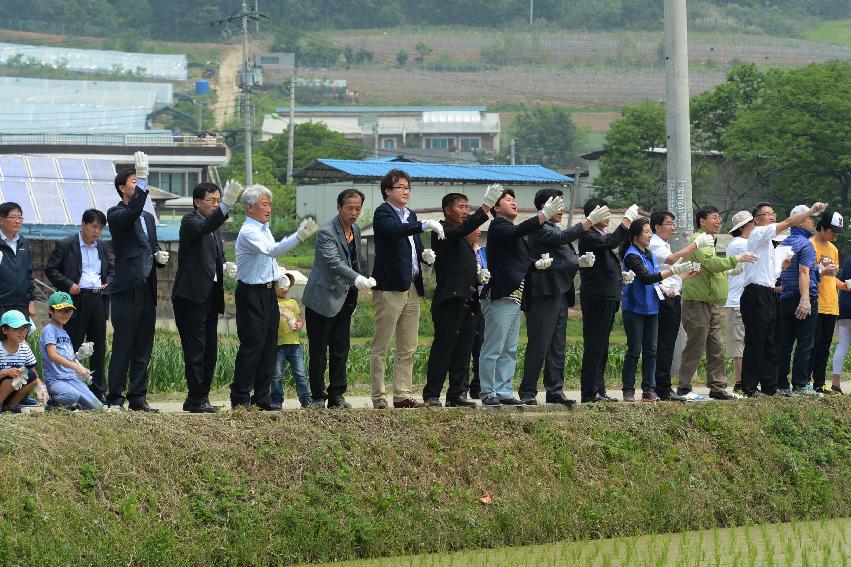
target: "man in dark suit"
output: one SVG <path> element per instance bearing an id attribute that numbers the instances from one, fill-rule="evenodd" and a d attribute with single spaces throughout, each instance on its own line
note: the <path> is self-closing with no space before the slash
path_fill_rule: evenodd
<path id="1" fill-rule="evenodd" d="M 386 409 L 384 372 L 390 341 L 395 337 L 395 351 L 393 375 L 393 401 L 396 408 L 415 408 L 426 406 L 412 397 L 413 358 L 417 345 L 420 308 L 419 298 L 424 292 L 420 262 L 430 265 L 435 262 L 436 255 L 432 250 L 423 248 L 420 233 L 433 230 L 442 236 L 444 227 L 437 221 L 429 220 L 421 222 L 407 206 L 411 192 L 410 179 L 406 172 L 393 168 L 382 179 L 380 185 L 385 202 L 375 209 L 373 221 L 375 240 L 375 257 L 372 276 L 377 282 L 373 292 L 375 315 L 375 335 L 373 339 L 370 368 L 373 408 Z"/>
<path id="2" fill-rule="evenodd" d="M 146 401 L 148 381 L 148 367 L 153 345 L 157 302 L 156 269 L 164 267 L 168 261 L 168 252 L 160 250 L 156 233 L 156 222 L 152 214 L 142 210 L 148 195 L 147 185 L 148 165 L 147 155 L 137 151 L 134 155 L 135 168 L 125 169 L 116 176 L 114 183 L 121 200 L 119 204 L 110 208 L 107 213 L 107 222 L 111 233 L 115 258 L 115 271 L 110 290 L 113 328 L 112 354 L 110 363 L 107 402 L 108 410 L 123 410 L 124 394 L 129 369 L 129 386 L 126 397 L 130 410 L 156 412 Z"/>
<path id="3" fill-rule="evenodd" d="M 448 193 L 442 200 L 444 240 L 432 234 L 432 246 L 437 256 L 434 267 L 437 285 L 432 302 L 432 317 L 434 325 L 434 337 L 429 354 L 427 369 L 427 379 L 423 392 L 424 402 L 430 406 L 441 407 L 440 394 L 448 372 L 449 386 L 446 397 L 446 404 L 450 407 L 476 407 L 475 402 L 463 399 L 477 325 L 477 315 L 481 312 L 477 290 L 479 282 L 477 261 L 472 245 L 465 237 L 487 221 L 487 214 L 503 190 L 501 185 L 495 184 L 488 187 L 481 207 L 468 217 L 468 196 L 458 193 Z"/>
<path id="4" fill-rule="evenodd" d="M 108 318 L 109 304 L 108 287 L 114 277 L 114 260 L 108 244 L 99 239 L 106 224 L 106 216 L 98 209 L 88 209 L 83 214 L 80 232 L 58 241 L 48 260 L 45 273 L 50 282 L 59 290 L 69 293 L 74 299 L 75 308 L 74 315 L 65 327 L 70 337 L 75 351 L 79 349 L 85 338 L 93 344 L 93 352 L 90 363 L 92 381 L 89 388 L 101 402 L 105 404 L 106 378 L 104 362 L 106 337 L 106 322 Z"/>
<path id="5" fill-rule="evenodd" d="M 309 374 L 313 406 L 323 407 L 327 398 L 327 408 L 348 408 L 352 406 L 343 398 L 347 389 L 346 366 L 349 352 L 351 318 L 357 304 L 358 290 L 367 290 L 375 285 L 375 280 L 362 275 L 363 267 L 359 257 L 361 232 L 356 223 L 361 211 L 365 195 L 356 189 L 345 189 L 337 197 L 338 215 L 321 226 L 317 234 L 314 264 L 302 296 L 309 342 Z M 329 366 L 329 384 L 326 391 L 324 375 Z"/>
<path id="6" fill-rule="evenodd" d="M 546 402 L 568 406 L 574 405 L 575 401 L 566 398 L 563 391 L 565 351 L 568 309 L 575 304 L 574 279 L 579 267 L 588 268 L 594 265 L 594 254 L 589 252 L 581 258 L 577 256 L 572 243 L 586 230 L 609 216 L 608 206 L 591 212 L 591 217 L 564 230 L 556 226 L 562 219 L 563 213 L 559 213 L 544 223 L 540 230 L 531 233 L 527 238 L 532 257 L 543 257 L 546 253 L 554 260 L 551 268 L 541 272 L 530 272 L 530 283 L 523 306 L 525 311 L 528 337 L 522 383 L 519 388 L 519 397 L 526 405 L 537 405 L 537 385 L 540 372 L 544 370 L 543 380 L 546 391 Z M 534 198 L 535 209 L 540 210 L 548 199 L 563 195 L 562 190 L 550 188 L 538 191 Z"/>
<path id="7" fill-rule="evenodd" d="M 638 205 L 632 205 L 626 212 L 622 222 L 612 234 L 605 231 L 609 224 L 609 219 L 602 220 L 582 233 L 579 238 L 579 251 L 582 255 L 593 251 L 596 260 L 592 267 L 580 271 L 580 301 L 583 320 L 583 359 L 580 379 L 581 385 L 581 402 L 586 403 L 617 400 L 605 394 L 605 370 L 608 356 L 609 338 L 620 301 L 623 278 L 620 261 L 614 251 L 628 236 L 628 229 L 632 221 L 638 218 Z M 602 207 L 608 204 L 601 199 L 594 198 L 587 201 L 583 208 L 587 218 L 597 206 Z"/>
<path id="8" fill-rule="evenodd" d="M 242 192 L 242 187 L 231 179 L 225 186 L 224 197 L 218 186 L 212 183 L 201 183 L 193 189 L 193 211 L 183 216 L 180 229 L 178 267 L 172 292 L 172 299 L 176 325 L 181 339 L 188 392 L 182 409 L 192 413 L 214 413 L 220 408 L 210 404 L 209 394 L 217 357 L 217 329 L 218 315 L 224 313 L 224 294 L 223 283 L 224 249 L 219 230 Z"/>

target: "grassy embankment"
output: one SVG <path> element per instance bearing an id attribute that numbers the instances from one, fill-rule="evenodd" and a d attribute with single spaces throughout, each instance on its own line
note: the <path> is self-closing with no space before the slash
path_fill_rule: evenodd
<path id="1" fill-rule="evenodd" d="M 206 565 L 298 563 L 452 551 L 777 522 L 851 516 L 851 398 L 815 400 L 766 400 L 747 404 L 603 406 L 530 419 L 480 412 L 291 412 L 274 415 L 240 412 L 201 417 L 125 414 L 60 414 L 0 417 L 4 433 L 0 445 L 0 563 L 13 565 L 126 564 Z"/>

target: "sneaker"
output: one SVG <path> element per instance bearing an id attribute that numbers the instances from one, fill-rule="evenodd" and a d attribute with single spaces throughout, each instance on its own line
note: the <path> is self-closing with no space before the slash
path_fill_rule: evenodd
<path id="1" fill-rule="evenodd" d="M 319 400 L 312 400 L 308 407 L 310 408 L 317 409 L 324 409 L 325 407 L 325 400 L 321 399 L 317 399 Z"/>
<path id="2" fill-rule="evenodd" d="M 681 396 L 687 397 L 687 395 L 691 393 L 691 389 L 680 388 L 678 387 L 676 391 L 677 394 Z"/>
<path id="3" fill-rule="evenodd" d="M 748 392 L 744 391 L 744 396 L 747 398 L 759 398 L 768 397 L 769 395 L 759 390 L 757 390 L 753 392 Z"/>
<path id="4" fill-rule="evenodd" d="M 722 400 L 733 400 L 737 398 L 732 394 L 724 390 L 719 389 L 717 390 L 711 390 L 709 394 L 709 399 Z"/>
<path id="5" fill-rule="evenodd" d="M 623 402 L 626 403 L 631 403 L 635 402 L 635 397 L 634 392 L 629 392 L 627 391 L 623 393 Z"/>
<path id="6" fill-rule="evenodd" d="M 106 411 L 109 412 L 121 412 L 126 411 L 125 407 L 121 404 L 114 404 L 112 405 L 107 405 L 106 407 Z"/>
<path id="7" fill-rule="evenodd" d="M 733 391 L 735 393 L 742 393 L 742 384 L 741 382 L 737 382 L 734 384 Z"/>
<path id="8" fill-rule="evenodd" d="M 427 398 L 423 400 L 425 404 L 431 407 L 435 407 L 440 408 L 444 406 L 438 398 Z"/>
<path id="9" fill-rule="evenodd" d="M 797 394 L 790 388 L 778 388 L 777 393 L 778 394 L 785 397 L 795 397 Z"/>
<path id="10" fill-rule="evenodd" d="M 342 395 L 327 399 L 327 408 L 334 408 L 349 409 L 353 406 L 349 403 Z"/>
<path id="11" fill-rule="evenodd" d="M 836 395 L 839 392 L 835 392 L 830 386 L 828 386 L 825 384 L 815 389 L 815 391 L 824 396 Z"/>
<path id="12" fill-rule="evenodd" d="M 538 401 L 537 401 L 536 397 L 527 397 L 525 398 L 521 398 L 521 402 L 525 405 L 534 406 L 538 405 Z"/>
<path id="13" fill-rule="evenodd" d="M 19 405 L 24 406 L 36 406 L 40 405 L 40 403 L 37 399 L 30 395 L 28 395 L 21 400 Z"/>
<path id="14" fill-rule="evenodd" d="M 706 401 L 709 399 L 705 396 L 701 395 L 695 393 L 691 391 L 688 391 L 684 394 L 680 394 L 686 401 Z M 679 394 L 679 390 L 676 392 Z"/>
<path id="15" fill-rule="evenodd" d="M 500 407 L 501 405 L 500 401 L 497 397 L 492 395 L 493 396 L 488 396 L 481 400 L 484 407 Z"/>
<path id="16" fill-rule="evenodd" d="M 598 401 L 607 402 L 617 402 L 620 401 L 616 398 L 608 395 L 609 394 L 604 393 L 598 395 Z"/>
<path id="17" fill-rule="evenodd" d="M 668 392 L 656 393 L 661 401 L 672 401 L 683 402 L 687 401 L 687 398 L 683 396 L 678 394 L 672 390 L 668 390 Z"/>
<path id="18" fill-rule="evenodd" d="M 792 389 L 794 393 L 800 396 L 815 396 L 819 397 L 823 396 L 823 394 L 813 389 L 812 385 L 808 383 L 803 387 L 796 387 Z"/>
<path id="19" fill-rule="evenodd" d="M 658 395 L 653 391 L 649 391 L 644 393 L 643 391 L 641 401 L 650 403 L 659 401 L 660 399 Z"/>
<path id="20" fill-rule="evenodd" d="M 831 387 L 831 391 L 836 394 L 843 394 L 843 392 L 840 385 L 832 385 Z"/>
<path id="21" fill-rule="evenodd" d="M 388 404 L 386 399 L 384 398 L 381 398 L 377 399 L 372 399 L 373 409 L 379 409 L 381 410 L 388 409 Z"/>

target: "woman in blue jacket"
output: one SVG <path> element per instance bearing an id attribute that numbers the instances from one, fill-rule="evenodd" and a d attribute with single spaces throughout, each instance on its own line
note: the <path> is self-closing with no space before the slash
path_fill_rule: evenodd
<path id="1" fill-rule="evenodd" d="M 624 282 L 622 289 L 622 317 L 627 340 L 627 351 L 622 370 L 623 402 L 635 402 L 635 378 L 639 356 L 642 355 L 642 402 L 653 402 L 659 399 L 655 391 L 655 375 L 659 302 L 665 291 L 661 284 L 662 280 L 672 275 L 687 274 L 693 270 L 692 262 L 681 262 L 659 273 L 655 258 L 648 249 L 652 234 L 649 222 L 646 218 L 639 218 L 630 225 L 628 239 L 620 245 L 619 251 L 623 262 Z"/>

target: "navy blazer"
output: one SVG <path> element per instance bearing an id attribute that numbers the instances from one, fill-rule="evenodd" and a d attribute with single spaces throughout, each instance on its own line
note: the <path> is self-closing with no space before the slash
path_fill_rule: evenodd
<path id="1" fill-rule="evenodd" d="M 624 241 L 628 238 L 628 229 L 620 223 L 613 233 L 602 234 L 593 226 L 588 230 L 583 232 L 579 238 L 579 253 L 594 252 L 596 261 L 592 267 L 580 270 L 580 304 L 589 301 L 609 300 L 620 301 L 622 288 L 621 264 L 614 250 Z"/>
<path id="2" fill-rule="evenodd" d="M 437 283 L 432 302 L 432 307 L 436 306 L 449 299 L 468 299 L 475 298 L 478 287 L 476 255 L 466 236 L 487 221 L 487 216 L 482 209 L 478 207 L 461 225 L 455 226 L 448 224 L 445 220 L 441 222 L 444 228 L 445 239 L 441 240 L 434 232 L 431 236 L 431 244 L 436 256 L 434 268 Z"/>
<path id="3" fill-rule="evenodd" d="M 82 273 L 82 259 L 79 232 L 58 241 L 47 262 L 45 274 L 48 279 L 58 290 L 68 292 L 73 284 L 79 284 Z M 97 250 L 101 265 L 101 283 L 108 285 L 104 290 L 104 294 L 109 294 L 114 274 L 114 259 L 107 243 L 99 239 L 97 243 Z M 103 297 L 108 305 L 108 296 Z"/>
<path id="4" fill-rule="evenodd" d="M 134 194 L 126 205 L 122 202 L 110 208 L 107 213 L 107 221 L 112 239 L 115 262 L 115 273 L 112 284 L 108 289 L 111 294 L 119 293 L 141 284 L 148 275 L 143 273 L 144 254 L 154 254 L 160 250 L 156 233 L 156 225 L 154 217 L 142 209 L 149 193 L 137 187 Z M 156 270 L 152 270 L 148 284 L 156 291 Z M 141 216 L 146 224 L 148 235 L 147 240 L 143 230 L 137 221 Z M 154 261 L 153 265 L 159 269 L 165 266 Z M 158 295 L 154 292 L 154 305 Z"/>
<path id="5" fill-rule="evenodd" d="M 418 261 L 422 261 L 423 246 L 421 240 L 422 227 L 414 212 L 410 210 L 407 224 L 403 223 L 395 209 L 385 201 L 374 211 L 373 224 L 375 247 L 375 257 L 372 275 L 377 284 L 374 289 L 385 291 L 408 291 L 412 282 L 412 259 L 411 248 L 408 236 L 413 236 Z M 424 295 L 422 272 L 420 268 L 414 281 L 415 286 L 420 296 Z"/>
<path id="6" fill-rule="evenodd" d="M 537 258 L 533 259 L 530 254 L 529 247 L 524 237 L 541 228 L 541 224 L 537 215 L 517 225 L 502 217 L 494 218 L 489 227 L 487 239 L 487 256 L 491 278 L 483 291 L 483 296 L 489 296 L 491 300 L 495 300 L 507 297 L 518 289 L 529 272 L 534 269 L 534 262 Z M 524 298 L 528 293 L 528 287 L 524 287 Z"/>
<path id="7" fill-rule="evenodd" d="M 179 245 L 178 266 L 171 298 L 181 298 L 200 304 L 205 302 L 213 291 L 212 301 L 217 313 L 224 314 L 223 270 L 224 256 L 223 244 L 219 231 L 227 217 L 218 206 L 208 217 L 204 217 L 196 210 L 186 214 L 182 219 L 179 235 Z"/>
<path id="8" fill-rule="evenodd" d="M 531 255 L 533 259 L 538 259 L 545 253 L 549 253 L 554 262 L 548 270 L 533 273 L 529 276 L 533 283 L 530 287 L 529 297 L 555 296 L 570 292 L 568 303 L 571 307 L 575 302 L 574 281 L 578 268 L 578 258 L 572 244 L 583 232 L 582 223 L 578 223 L 563 230 L 551 221 L 547 221 L 542 226 L 541 230 L 533 232 L 527 237 Z"/>

